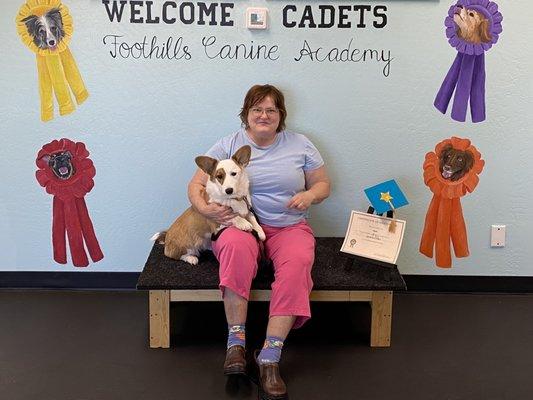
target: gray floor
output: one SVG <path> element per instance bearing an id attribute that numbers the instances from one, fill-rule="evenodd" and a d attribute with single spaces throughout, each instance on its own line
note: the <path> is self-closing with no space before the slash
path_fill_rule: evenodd
<path id="1" fill-rule="evenodd" d="M 368 346 L 369 308 L 365 303 L 345 304 L 313 304 L 313 319 L 303 328 L 294 332 L 286 343 L 280 367 L 288 385 L 291 400 L 334 399 L 464 399 L 533 399 L 533 295 L 449 294 L 405 294 L 396 295 L 394 301 L 392 348 L 373 349 Z M 245 380 L 228 382 L 221 372 L 224 355 L 225 328 L 222 303 L 189 304 L 173 304 L 171 310 L 173 336 L 170 350 L 148 349 L 147 294 L 142 292 L 34 291 L 0 290 L 0 398 L 12 400 L 25 399 L 53 400 L 182 399 L 257 399 L 256 387 Z M 247 331 L 250 348 L 262 343 L 267 304 L 254 303 L 251 307 Z"/>

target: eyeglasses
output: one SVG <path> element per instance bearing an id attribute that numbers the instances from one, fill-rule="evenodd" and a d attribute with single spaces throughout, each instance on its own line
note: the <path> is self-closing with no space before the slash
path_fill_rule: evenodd
<path id="1" fill-rule="evenodd" d="M 264 109 L 256 107 L 250 109 L 251 113 L 256 116 L 261 116 L 263 113 L 264 111 L 269 117 L 272 116 L 277 115 L 279 112 L 280 111 L 276 108 L 270 108 Z"/>

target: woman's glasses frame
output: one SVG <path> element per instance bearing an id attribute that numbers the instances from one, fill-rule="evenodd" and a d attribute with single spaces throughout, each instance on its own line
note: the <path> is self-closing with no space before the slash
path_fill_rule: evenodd
<path id="1" fill-rule="evenodd" d="M 250 112 L 255 116 L 261 116 L 265 112 L 268 117 L 272 117 L 278 114 L 279 114 L 279 109 L 275 108 L 267 108 L 265 109 L 257 107 L 251 107 Z"/>

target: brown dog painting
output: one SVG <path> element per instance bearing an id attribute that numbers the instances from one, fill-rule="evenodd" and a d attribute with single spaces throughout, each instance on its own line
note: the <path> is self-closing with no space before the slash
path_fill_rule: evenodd
<path id="1" fill-rule="evenodd" d="M 457 181 L 470 171 L 474 164 L 474 155 L 468 150 L 464 151 L 453 148 L 451 144 L 450 144 L 443 148 L 439 156 L 439 162 L 440 172 L 443 178 L 452 181 Z"/>
<path id="2" fill-rule="evenodd" d="M 461 5 L 457 5 L 455 11 L 453 19 L 457 26 L 457 30 L 456 32 L 459 37 L 468 42 L 477 44 L 490 42 L 492 38 L 490 32 L 490 22 L 483 14 L 475 10 L 467 8 Z"/>

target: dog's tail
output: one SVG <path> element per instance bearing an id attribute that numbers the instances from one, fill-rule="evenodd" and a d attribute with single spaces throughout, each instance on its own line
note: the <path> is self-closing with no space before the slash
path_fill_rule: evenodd
<path id="1" fill-rule="evenodd" d="M 156 241 L 160 244 L 164 244 L 165 242 L 166 235 L 167 231 L 162 231 L 154 234 L 150 239 L 150 241 Z"/>

